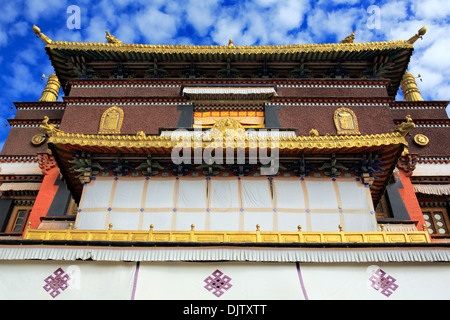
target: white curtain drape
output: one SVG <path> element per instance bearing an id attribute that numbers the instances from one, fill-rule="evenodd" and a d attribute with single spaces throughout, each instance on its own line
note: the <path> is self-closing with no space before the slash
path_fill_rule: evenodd
<path id="1" fill-rule="evenodd" d="M 370 191 L 358 179 L 348 179 L 280 177 L 167 177 L 134 178 L 130 177 L 106 178 L 99 177 L 85 186 L 76 223 L 77 229 L 105 230 L 111 223 L 114 230 L 148 230 L 153 223 L 154 230 L 171 230 L 188 231 L 194 224 L 197 231 L 255 231 L 258 223 L 262 231 L 297 231 L 300 225 L 303 231 L 338 231 L 340 224 L 345 231 L 376 231 L 376 221 Z"/>

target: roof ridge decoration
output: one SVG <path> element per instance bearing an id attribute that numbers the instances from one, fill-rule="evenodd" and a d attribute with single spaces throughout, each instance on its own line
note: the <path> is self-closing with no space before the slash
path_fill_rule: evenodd
<path id="1" fill-rule="evenodd" d="M 354 31 L 350 34 L 352 35 L 347 36 L 345 39 L 340 42 L 341 43 L 353 43 L 355 39 L 355 31 Z"/>
<path id="2" fill-rule="evenodd" d="M 257 46 L 253 45 L 247 46 L 235 46 L 230 38 L 228 45 L 161 45 L 139 44 L 126 44 L 117 39 L 106 31 L 106 35 L 107 43 L 53 41 L 42 33 L 39 27 L 33 25 L 33 31 L 45 44 L 57 47 L 63 48 L 68 46 L 73 47 L 82 47 L 87 46 L 93 49 L 121 47 L 119 48 L 151 49 L 162 52 L 167 53 L 167 50 L 172 51 L 182 51 L 187 49 L 193 53 L 198 52 L 205 52 L 212 53 L 217 51 L 222 52 L 251 53 L 261 53 L 270 52 L 274 53 L 281 52 L 291 52 L 300 49 L 306 51 L 321 48 L 325 51 L 331 51 L 336 48 L 345 49 L 349 51 L 355 51 L 368 47 L 373 49 L 377 47 L 384 48 L 398 47 L 411 48 L 418 38 L 422 39 L 427 30 L 425 26 L 420 29 L 416 35 L 407 40 L 360 43 L 354 43 L 354 32 L 339 43 L 309 44 L 279 45 L 263 45 Z"/>
<path id="3" fill-rule="evenodd" d="M 123 42 L 119 40 L 112 35 L 107 31 L 105 31 L 106 35 L 106 40 L 107 38 L 108 43 L 119 44 L 123 44 Z"/>
<path id="4" fill-rule="evenodd" d="M 418 33 L 412 37 L 408 40 L 409 43 L 414 44 L 419 38 L 422 39 L 423 39 L 423 35 L 425 35 L 427 31 L 427 30 L 426 26 L 424 26 L 420 29 L 419 29 Z"/>
<path id="5" fill-rule="evenodd" d="M 406 118 L 406 122 L 403 122 L 398 125 L 395 130 L 395 132 L 400 134 L 404 137 L 410 133 L 415 127 L 415 125 L 410 115 L 407 115 Z"/>
<path id="6" fill-rule="evenodd" d="M 57 133 L 62 133 L 62 131 L 58 129 L 57 129 L 56 125 L 50 124 L 49 121 L 49 117 L 47 116 L 45 116 L 40 127 L 40 130 L 49 137 L 50 137 L 56 134 Z"/>
<path id="7" fill-rule="evenodd" d="M 41 38 L 42 41 L 46 44 L 51 44 L 53 41 L 44 34 L 41 32 L 40 28 L 35 25 L 33 25 L 33 31 L 37 36 L 37 37 Z"/>

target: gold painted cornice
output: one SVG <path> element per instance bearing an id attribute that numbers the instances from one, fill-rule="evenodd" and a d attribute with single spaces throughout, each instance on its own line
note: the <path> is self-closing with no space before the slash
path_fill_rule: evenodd
<path id="1" fill-rule="evenodd" d="M 408 145 L 403 135 L 397 131 L 392 133 L 365 135 L 336 135 L 314 136 L 282 137 L 276 138 L 253 138 L 243 137 L 241 141 L 234 139 L 232 145 L 236 148 L 241 145 L 238 143 L 244 143 L 245 148 L 257 148 L 260 141 L 268 142 L 266 147 L 292 150 L 310 148 L 327 149 L 384 146 L 401 144 L 406 146 Z M 70 133 L 66 133 L 58 131 L 47 132 L 49 136 L 48 143 L 58 145 L 70 145 L 87 146 L 129 148 L 162 148 L 171 149 L 177 146 L 182 148 L 182 146 L 195 148 L 199 142 L 196 138 L 175 138 L 164 136 L 124 135 L 80 134 Z M 225 135 L 223 140 L 215 141 L 212 138 L 211 141 L 201 141 L 202 148 L 211 147 L 216 148 L 222 146 L 224 148 L 228 147 Z"/>
<path id="2" fill-rule="evenodd" d="M 428 231 L 415 231 L 399 232 L 385 231 L 363 232 L 347 232 L 343 231 L 331 232 L 317 232 L 311 231 L 303 232 L 299 226 L 299 232 L 270 232 L 260 231 L 258 225 L 256 231 L 195 231 L 193 225 L 191 231 L 153 231 L 153 224 L 148 231 L 130 231 L 112 230 L 111 224 L 109 230 L 75 230 L 71 229 L 63 230 L 54 230 L 32 229 L 27 227 L 23 238 L 27 240 L 51 240 L 102 241 L 158 242 L 194 242 L 199 243 L 203 242 L 214 243 L 431 243 Z"/>

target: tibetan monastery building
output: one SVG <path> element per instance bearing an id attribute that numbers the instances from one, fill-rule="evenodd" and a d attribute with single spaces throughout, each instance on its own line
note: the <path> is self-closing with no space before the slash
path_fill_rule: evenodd
<path id="1" fill-rule="evenodd" d="M 232 41 L 222 46 L 198 46 L 125 44 L 107 32 L 105 43 L 64 42 L 47 38 L 36 25 L 32 30 L 42 40 L 54 70 L 38 101 L 15 102 L 16 116 L 8 120 L 11 128 L 0 157 L 0 299 L 129 299 L 188 300 L 418 299 L 450 299 L 450 232 L 449 201 L 450 121 L 446 112 L 448 101 L 423 101 L 414 75 L 407 72 L 415 41 L 425 35 L 426 27 L 405 41 L 357 43 L 352 35 L 339 43 L 274 46 L 235 46 Z M 394 100 L 401 89 L 405 101 Z"/>

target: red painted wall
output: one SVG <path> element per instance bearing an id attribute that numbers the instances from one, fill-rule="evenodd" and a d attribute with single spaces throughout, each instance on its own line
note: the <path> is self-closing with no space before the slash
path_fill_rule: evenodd
<path id="1" fill-rule="evenodd" d="M 49 209 L 51 205 L 58 190 L 59 186 L 55 185 L 56 180 L 59 174 L 59 168 L 56 166 L 46 172 L 40 189 L 31 212 L 28 219 L 28 223 L 31 222 L 31 229 L 37 229 L 41 222 L 40 218 L 46 216 Z"/>
<path id="2" fill-rule="evenodd" d="M 418 221 L 417 226 L 416 226 L 418 230 L 423 230 L 423 224 L 425 224 L 425 220 L 424 220 L 422 211 L 418 201 L 411 182 L 410 177 L 409 178 L 403 170 L 399 170 L 399 176 L 402 182 L 403 188 L 399 188 L 400 194 L 405 205 L 411 220 Z"/>

